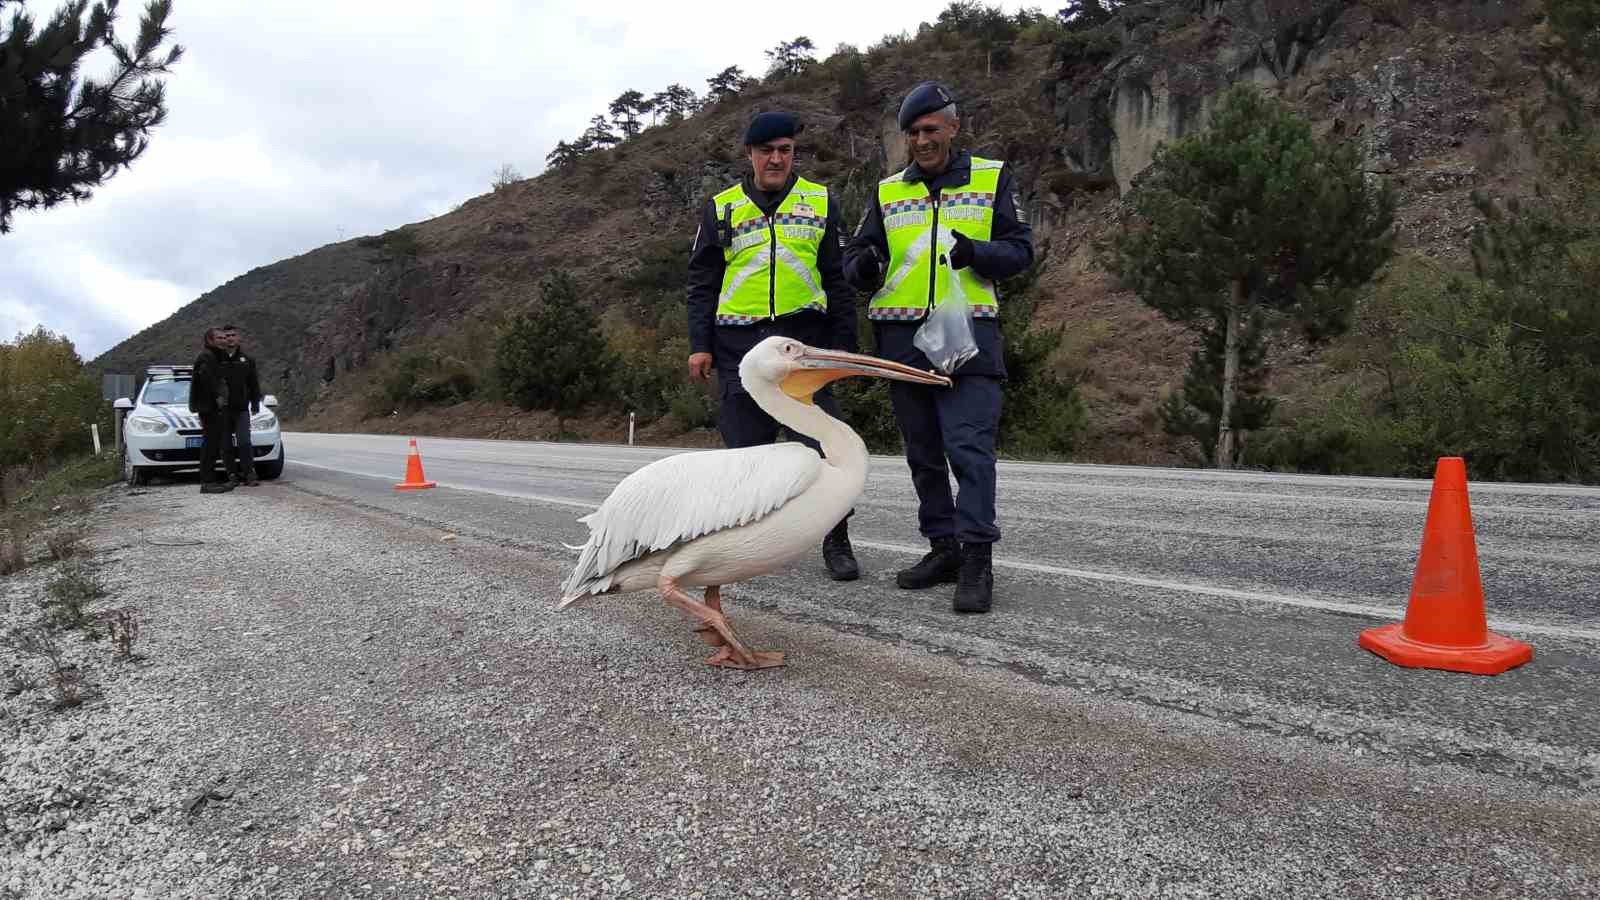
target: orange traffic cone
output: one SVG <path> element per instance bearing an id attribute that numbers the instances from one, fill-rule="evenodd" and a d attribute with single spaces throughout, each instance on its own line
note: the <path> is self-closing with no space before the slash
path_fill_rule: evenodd
<path id="1" fill-rule="evenodd" d="M 435 482 L 425 480 L 422 463 L 416 441 L 413 437 L 410 441 L 410 451 L 407 462 L 405 481 L 395 485 L 395 490 L 418 490 L 436 487 Z"/>
<path id="2" fill-rule="evenodd" d="M 1438 461 L 1426 520 L 1421 551 L 1404 621 L 1363 631 L 1358 644 L 1397 665 L 1494 675 L 1532 660 L 1532 646 L 1488 631 L 1463 458 L 1446 456 Z"/>

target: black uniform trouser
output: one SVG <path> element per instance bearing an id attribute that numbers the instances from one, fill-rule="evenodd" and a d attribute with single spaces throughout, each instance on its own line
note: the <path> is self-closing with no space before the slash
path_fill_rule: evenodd
<path id="1" fill-rule="evenodd" d="M 217 412 L 203 412 L 198 414 L 202 430 L 202 446 L 199 463 L 200 479 L 202 484 L 220 480 L 216 468 L 218 461 L 222 457 L 228 442 L 229 429 L 228 414 L 222 410 Z"/>
<path id="2" fill-rule="evenodd" d="M 254 475 L 253 463 L 254 453 L 251 442 L 250 421 L 250 414 L 248 410 L 230 410 L 225 413 L 226 419 L 225 427 L 232 435 L 233 455 L 232 464 L 228 467 L 240 480 L 246 480 Z M 229 461 L 226 450 L 223 454 L 224 462 Z"/>
<path id="3" fill-rule="evenodd" d="M 919 526 L 922 534 L 930 540 L 954 538 L 964 543 L 993 543 L 1001 537 L 996 522 L 996 437 L 1003 399 L 1002 381 L 996 377 L 956 376 L 950 389 L 890 381 L 891 402 L 905 444 L 907 460 L 919 500 Z M 954 470 L 958 492 L 952 497 L 949 475 Z"/>

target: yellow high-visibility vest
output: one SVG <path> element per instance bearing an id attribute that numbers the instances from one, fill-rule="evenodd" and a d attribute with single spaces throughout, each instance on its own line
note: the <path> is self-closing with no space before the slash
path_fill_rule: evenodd
<path id="1" fill-rule="evenodd" d="M 827 310 L 827 299 L 816 264 L 828 217 L 828 192 L 825 186 L 799 178 L 769 218 L 737 184 L 717 194 L 713 201 L 719 223 L 730 224 L 731 243 L 723 248 L 726 263 L 715 322 L 720 325 L 745 325 L 806 309 Z"/>
<path id="2" fill-rule="evenodd" d="M 959 296 L 965 299 L 976 317 L 992 318 L 998 315 L 998 299 L 994 284 L 977 273 L 971 265 L 957 271 L 948 265 L 948 253 L 954 246 L 953 229 L 976 241 L 991 240 L 998 183 L 1003 162 L 972 156 L 969 181 L 943 189 L 936 204 L 924 181 L 904 181 L 903 172 L 881 181 L 876 189 L 890 256 L 884 285 L 870 299 L 868 319 L 884 321 L 919 320 L 947 297 Z"/>

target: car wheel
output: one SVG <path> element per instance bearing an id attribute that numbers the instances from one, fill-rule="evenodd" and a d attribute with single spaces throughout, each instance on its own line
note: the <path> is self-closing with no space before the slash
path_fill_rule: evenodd
<path id="1" fill-rule="evenodd" d="M 284 465 L 284 451 L 280 444 L 278 459 L 266 462 L 256 463 L 255 468 L 257 476 L 264 480 L 275 480 L 281 475 Z"/>
<path id="2" fill-rule="evenodd" d="M 124 467 L 124 476 L 127 484 L 131 487 L 140 487 L 148 484 L 150 479 L 148 468 L 134 465 L 125 456 Z"/>

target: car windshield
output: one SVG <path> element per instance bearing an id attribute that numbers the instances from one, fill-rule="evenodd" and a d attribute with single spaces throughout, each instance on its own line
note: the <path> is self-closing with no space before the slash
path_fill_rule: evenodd
<path id="1" fill-rule="evenodd" d="M 144 404 L 155 405 L 186 405 L 189 398 L 191 381 L 186 380 L 174 380 L 170 381 L 152 381 L 146 385 L 141 400 Z"/>

